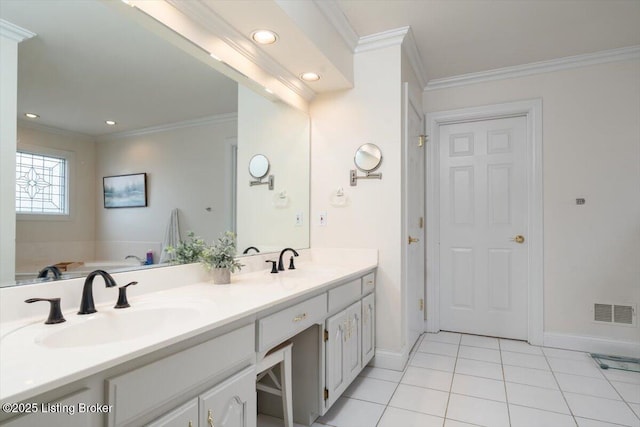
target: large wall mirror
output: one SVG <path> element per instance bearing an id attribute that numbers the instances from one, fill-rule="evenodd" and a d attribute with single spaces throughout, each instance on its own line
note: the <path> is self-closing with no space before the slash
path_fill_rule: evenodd
<path id="1" fill-rule="evenodd" d="M 304 248 L 309 246 L 309 222 L 300 225 L 296 218 L 309 219 L 309 116 L 277 100 L 267 98 L 214 70 L 205 52 L 199 57 L 154 31 L 130 19 L 102 0 L 64 1 L 1 0 L 0 18 L 38 34 L 18 45 L 18 152 L 26 153 L 22 174 L 31 178 L 18 182 L 26 195 L 19 208 L 25 210 L 63 203 L 62 214 L 50 215 L 20 213 L 16 214 L 16 282 L 2 284 L 29 283 L 42 267 L 59 263 L 73 263 L 63 277 L 77 277 L 99 267 L 114 271 L 141 268 L 131 254 L 143 259 L 149 250 L 158 264 L 164 241 L 176 209 L 182 240 L 190 231 L 210 242 L 227 229 L 238 232 L 238 253 L 251 245 L 266 253 L 287 247 Z M 146 207 L 124 208 L 104 208 L 103 177 L 146 173 Z M 57 182 L 67 182 L 65 193 L 56 200 L 27 200 L 34 195 L 52 191 L 49 177 L 42 176 L 44 158 L 64 159 L 66 166 L 56 166 L 66 174 Z M 250 159 L 258 153 L 270 159 L 270 173 L 276 176 L 274 192 L 248 183 L 254 179 L 247 171 Z M 26 118 L 26 112 L 39 115 L 34 119 Z M 285 195 L 289 203 L 276 202 Z"/>

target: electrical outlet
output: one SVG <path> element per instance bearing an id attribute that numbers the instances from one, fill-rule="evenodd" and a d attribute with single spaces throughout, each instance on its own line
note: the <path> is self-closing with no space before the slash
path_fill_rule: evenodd
<path id="1" fill-rule="evenodd" d="M 297 212 L 295 216 L 295 226 L 302 226 L 303 224 L 303 213 L 301 212 Z"/>
<path id="2" fill-rule="evenodd" d="M 322 226 L 326 226 L 327 224 L 327 212 L 325 211 L 323 211 L 319 213 L 319 225 Z"/>

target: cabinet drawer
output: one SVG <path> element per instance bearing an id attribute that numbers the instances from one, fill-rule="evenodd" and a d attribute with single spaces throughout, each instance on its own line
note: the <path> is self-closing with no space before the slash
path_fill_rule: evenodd
<path id="1" fill-rule="evenodd" d="M 268 316 L 258 321 L 258 351 L 263 351 L 268 349 L 314 324 L 323 320 L 327 312 L 327 294 L 325 293 L 304 301 L 300 303 Z"/>
<path id="2" fill-rule="evenodd" d="M 193 427 L 198 426 L 198 418 L 199 414 L 198 409 L 198 399 L 195 398 L 190 401 L 166 414 L 159 419 L 147 425 L 147 427 Z"/>
<path id="3" fill-rule="evenodd" d="M 362 277 L 362 294 L 364 295 L 371 292 L 375 289 L 375 273 L 372 272 Z"/>
<path id="4" fill-rule="evenodd" d="M 138 417 L 158 408 L 164 407 L 172 401 L 181 398 L 184 393 L 222 373 L 254 355 L 255 332 L 254 325 L 248 325 L 211 340 L 106 381 L 108 392 L 108 403 L 114 406 L 114 410 L 108 414 L 108 423 L 110 427 L 122 425 L 132 422 Z"/>
<path id="5" fill-rule="evenodd" d="M 360 298 L 361 292 L 361 280 L 358 279 L 332 289 L 328 293 L 328 309 L 330 313 L 347 306 Z"/>

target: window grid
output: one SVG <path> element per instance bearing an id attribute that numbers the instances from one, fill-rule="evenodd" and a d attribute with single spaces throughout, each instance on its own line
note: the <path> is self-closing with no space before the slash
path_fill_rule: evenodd
<path id="1" fill-rule="evenodd" d="M 23 152 L 16 152 L 16 212 L 26 214 L 64 215 L 68 213 L 67 200 L 67 162 L 66 158 Z"/>

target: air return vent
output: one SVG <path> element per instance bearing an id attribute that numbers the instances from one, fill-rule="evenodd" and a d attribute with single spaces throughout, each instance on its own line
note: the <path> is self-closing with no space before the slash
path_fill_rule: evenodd
<path id="1" fill-rule="evenodd" d="M 594 306 L 594 320 L 600 322 L 612 322 L 613 314 L 613 306 L 609 304 L 600 304 L 596 303 Z"/>
<path id="2" fill-rule="evenodd" d="M 611 304 L 595 303 L 593 311 L 594 315 L 594 322 L 613 323 L 621 325 L 635 326 L 635 310 L 634 306 L 628 305 L 619 305 Z"/>

